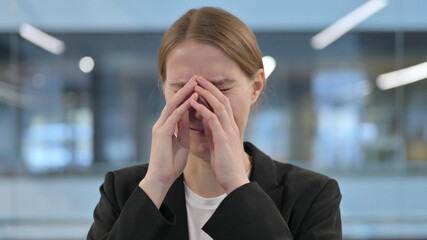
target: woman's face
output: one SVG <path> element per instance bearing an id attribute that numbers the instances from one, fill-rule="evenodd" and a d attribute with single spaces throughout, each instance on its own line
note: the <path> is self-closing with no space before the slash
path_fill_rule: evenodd
<path id="1" fill-rule="evenodd" d="M 241 141 L 243 141 L 243 135 L 248 118 L 251 105 L 255 103 L 263 87 L 264 76 L 261 68 L 253 80 L 249 79 L 237 64 L 224 52 L 215 46 L 193 41 L 185 41 L 173 48 L 167 57 L 166 66 L 166 78 L 162 88 L 167 102 L 183 86 L 188 82 L 193 75 L 198 75 L 204 78 L 213 84 L 228 98 L 233 111 L 234 119 L 240 131 Z M 194 130 L 203 129 L 201 116 L 194 109 L 190 109 L 190 151 L 197 156 L 203 157 L 202 155 L 209 154 L 209 146 L 208 141 L 205 135 Z M 203 99 L 199 99 L 199 103 L 205 103 Z"/>

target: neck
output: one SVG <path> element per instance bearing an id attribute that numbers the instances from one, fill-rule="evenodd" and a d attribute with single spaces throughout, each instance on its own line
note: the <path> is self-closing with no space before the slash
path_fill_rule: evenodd
<path id="1" fill-rule="evenodd" d="M 187 186 L 194 192 L 200 196 L 206 198 L 211 198 L 219 196 L 225 193 L 225 190 L 218 183 L 210 164 L 210 161 L 205 159 L 200 158 L 190 153 L 188 157 L 187 165 L 184 170 L 184 179 Z M 243 160 L 245 166 L 246 172 L 250 170 L 251 164 L 249 155 L 245 153 L 245 156 Z"/>

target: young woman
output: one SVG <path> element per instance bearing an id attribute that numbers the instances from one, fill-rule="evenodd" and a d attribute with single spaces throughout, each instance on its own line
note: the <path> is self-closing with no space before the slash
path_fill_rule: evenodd
<path id="1" fill-rule="evenodd" d="M 226 11 L 215 8 L 192 9 L 173 24 L 163 37 L 159 51 L 159 68 L 166 104 L 159 118 L 153 127 L 151 151 L 149 165 L 136 166 L 108 173 L 100 189 L 101 198 L 94 212 L 94 222 L 88 234 L 88 239 L 156 239 L 189 239 L 193 240 L 212 239 L 341 239 L 341 223 L 339 205 L 341 197 L 337 182 L 325 176 L 290 165 L 274 161 L 249 142 L 242 142 L 251 106 L 256 103 L 263 89 L 265 80 L 261 54 L 254 35 L 244 23 Z"/>

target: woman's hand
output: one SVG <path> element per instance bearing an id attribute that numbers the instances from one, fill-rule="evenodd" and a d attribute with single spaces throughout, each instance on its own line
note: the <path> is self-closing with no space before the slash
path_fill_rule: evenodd
<path id="1" fill-rule="evenodd" d="M 152 141 L 150 158 L 148 171 L 146 175 L 139 185 L 147 194 L 154 203 L 159 208 L 167 192 L 172 184 L 183 171 L 186 165 L 189 152 L 189 117 L 190 101 L 198 98 L 198 94 L 193 91 L 197 84 L 195 80 L 196 76 L 193 76 L 184 87 L 179 90 L 167 103 L 162 112 L 157 122 L 154 124 L 152 132 Z M 178 132 L 175 137 L 175 129 L 178 124 Z"/>
<path id="2" fill-rule="evenodd" d="M 228 98 L 216 87 L 212 83 L 201 77 L 196 78 L 198 84 L 195 88 L 196 93 L 207 101 L 213 110 L 212 112 L 204 105 L 199 103 L 193 98 L 190 99 L 190 103 L 193 108 L 201 114 L 205 134 L 208 139 L 210 146 L 210 160 L 212 169 L 216 177 L 218 182 L 228 194 L 237 188 L 249 182 L 244 163 L 245 156 L 239 129 L 235 121 L 231 106 Z"/>

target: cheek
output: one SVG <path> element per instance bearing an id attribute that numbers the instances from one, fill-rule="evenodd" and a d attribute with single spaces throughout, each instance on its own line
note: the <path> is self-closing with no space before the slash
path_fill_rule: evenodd
<path id="1" fill-rule="evenodd" d="M 231 107 L 233 112 L 233 116 L 236 122 L 236 123 L 240 129 L 245 126 L 249 112 L 250 106 L 250 101 L 246 100 L 248 99 L 244 97 L 237 98 L 233 97 L 228 97 L 230 102 Z"/>
<path id="2" fill-rule="evenodd" d="M 167 102 L 172 98 L 175 93 L 174 91 L 168 90 L 164 90 L 163 92 L 166 102 Z"/>

